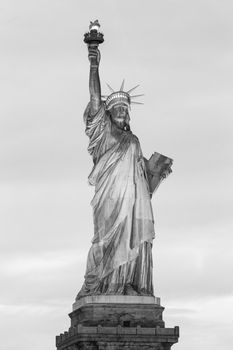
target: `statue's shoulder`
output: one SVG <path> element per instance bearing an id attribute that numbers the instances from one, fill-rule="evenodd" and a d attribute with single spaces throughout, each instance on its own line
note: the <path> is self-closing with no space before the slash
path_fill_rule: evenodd
<path id="1" fill-rule="evenodd" d="M 129 133 L 131 138 L 134 143 L 139 144 L 140 143 L 138 137 L 130 131 Z"/>
<path id="2" fill-rule="evenodd" d="M 106 110 L 105 105 L 106 104 L 102 103 L 98 111 L 94 114 L 91 113 L 91 106 L 90 102 L 89 102 L 86 107 L 83 115 L 84 123 L 86 124 L 91 122 L 94 121 L 98 122 L 99 120 L 103 119 L 106 115 Z"/>

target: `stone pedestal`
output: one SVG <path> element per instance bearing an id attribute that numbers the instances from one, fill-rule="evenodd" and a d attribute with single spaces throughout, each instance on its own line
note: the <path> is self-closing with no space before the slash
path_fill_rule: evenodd
<path id="1" fill-rule="evenodd" d="M 71 326 L 68 331 L 56 337 L 56 345 L 58 350 L 120 350 L 124 349 L 131 350 L 169 350 L 173 344 L 178 341 L 179 333 L 179 327 L 171 328 L 166 328 L 162 316 L 164 308 L 160 306 L 160 302 L 159 298 L 138 296 L 103 295 L 95 296 L 85 297 L 73 304 L 73 310 L 69 315 L 71 319 Z"/>

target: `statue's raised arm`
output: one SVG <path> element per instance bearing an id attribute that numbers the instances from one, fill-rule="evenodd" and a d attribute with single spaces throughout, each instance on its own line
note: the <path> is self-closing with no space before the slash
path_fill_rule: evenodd
<path id="1" fill-rule="evenodd" d="M 93 115 L 97 113 L 100 107 L 101 101 L 101 90 L 99 74 L 99 73 L 100 52 L 97 47 L 88 46 L 88 56 L 90 63 L 90 72 L 89 81 L 90 101 L 90 109 L 91 115 Z"/>
<path id="2" fill-rule="evenodd" d="M 97 47 L 104 41 L 103 34 L 99 32 L 100 25 L 97 19 L 93 22 L 90 21 L 89 32 L 85 34 L 84 38 L 84 42 L 88 45 L 88 56 L 90 63 L 89 89 L 90 93 L 90 114 L 95 115 L 98 111 L 100 107 L 101 101 L 101 89 L 99 75 L 100 52 Z"/>

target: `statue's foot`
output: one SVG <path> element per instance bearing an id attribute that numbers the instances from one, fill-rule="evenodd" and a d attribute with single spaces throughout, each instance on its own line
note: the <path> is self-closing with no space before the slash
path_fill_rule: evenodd
<path id="1" fill-rule="evenodd" d="M 125 287 L 124 294 L 127 295 L 138 295 L 138 294 L 135 290 L 131 285 L 126 285 Z"/>
<path id="2" fill-rule="evenodd" d="M 153 296 L 153 293 L 148 291 L 149 290 L 144 289 L 140 289 L 139 293 L 138 294 L 142 296 Z"/>

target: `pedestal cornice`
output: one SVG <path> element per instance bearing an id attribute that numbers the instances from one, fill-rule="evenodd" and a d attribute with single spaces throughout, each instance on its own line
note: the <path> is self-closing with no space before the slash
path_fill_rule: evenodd
<path id="1" fill-rule="evenodd" d="M 125 304 L 129 305 L 132 304 L 149 305 L 148 304 L 161 306 L 160 305 L 160 298 L 152 296 L 140 296 L 120 295 L 95 295 L 91 296 L 87 296 L 79 299 L 73 304 L 73 311 L 74 311 L 86 305 L 91 304 Z"/>

